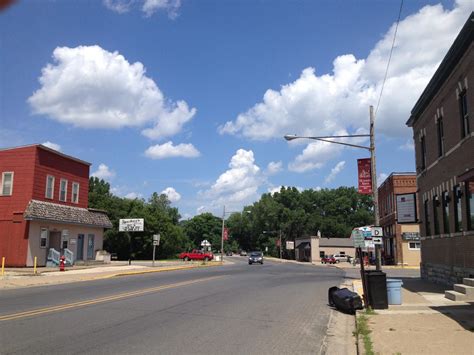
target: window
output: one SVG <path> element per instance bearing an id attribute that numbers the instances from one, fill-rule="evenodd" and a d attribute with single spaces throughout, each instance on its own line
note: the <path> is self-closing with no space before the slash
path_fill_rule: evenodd
<path id="1" fill-rule="evenodd" d="M 421 170 L 425 170 L 426 168 L 426 145 L 425 138 L 426 137 L 422 136 L 420 141 L 421 149 Z"/>
<path id="2" fill-rule="evenodd" d="M 40 241 L 40 248 L 47 248 L 48 246 L 48 229 L 46 228 L 41 228 Z"/>
<path id="3" fill-rule="evenodd" d="M 433 198 L 433 215 L 434 233 L 435 235 L 439 235 L 440 234 L 439 227 L 438 208 L 439 206 L 439 200 L 437 195 L 436 194 Z"/>
<path id="4" fill-rule="evenodd" d="M 444 133 L 443 122 L 443 118 L 441 117 L 439 117 L 437 121 L 438 144 L 438 156 L 440 157 L 444 155 L 445 150 Z"/>
<path id="5" fill-rule="evenodd" d="M 442 195 L 443 211 L 443 230 L 445 234 L 446 234 L 450 233 L 449 218 L 449 210 L 450 206 L 449 205 L 450 199 L 448 191 L 444 191 Z"/>
<path id="6" fill-rule="evenodd" d="M 462 227 L 462 209 L 461 202 L 462 192 L 459 185 L 458 185 L 454 187 L 454 210 L 455 216 L 454 220 L 455 224 L 455 232 L 459 232 L 463 230 Z"/>
<path id="7" fill-rule="evenodd" d="M 461 122 L 461 137 L 463 138 L 467 136 L 470 132 L 469 121 L 468 111 L 467 104 L 467 93 L 465 88 L 460 94 L 459 97 L 460 116 Z"/>
<path id="8" fill-rule="evenodd" d="M 68 181 L 64 179 L 61 179 L 60 182 L 60 193 L 59 200 L 65 202 L 66 202 L 67 198 L 67 185 Z"/>
<path id="9" fill-rule="evenodd" d="M 13 180 L 13 172 L 3 172 L 2 174 L 2 178 L 1 195 L 6 196 L 11 196 L 12 194 Z"/>
<path id="10" fill-rule="evenodd" d="M 76 203 L 80 202 L 79 201 L 79 183 L 73 183 L 72 185 L 72 189 L 71 202 Z"/>
<path id="11" fill-rule="evenodd" d="M 54 176 L 52 176 L 48 175 L 46 181 L 46 190 L 45 197 L 49 199 L 53 199 L 54 197 L 54 184 L 55 180 Z"/>
<path id="12" fill-rule="evenodd" d="M 345 251 L 341 251 L 338 253 L 342 256 L 345 256 Z"/>
<path id="13" fill-rule="evenodd" d="M 425 226 L 426 235 L 429 236 L 431 235 L 431 231 L 429 213 L 429 202 L 430 201 L 426 200 L 424 202 L 424 206 L 425 224 L 424 222 Z"/>
<path id="14" fill-rule="evenodd" d="M 474 191 L 474 181 L 469 181 L 471 182 L 466 183 L 466 201 L 467 211 L 468 229 L 470 230 L 474 230 L 474 197 L 473 199 Z"/>
<path id="15" fill-rule="evenodd" d="M 409 242 L 408 246 L 409 250 L 420 250 L 421 246 L 421 242 Z"/>

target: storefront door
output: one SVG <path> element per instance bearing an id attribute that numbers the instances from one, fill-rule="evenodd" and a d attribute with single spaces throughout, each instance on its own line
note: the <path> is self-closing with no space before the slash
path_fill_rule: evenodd
<path id="1" fill-rule="evenodd" d="M 87 254 L 87 259 L 89 260 L 94 259 L 94 243 L 95 235 L 93 234 L 89 234 L 88 237 Z"/>
<path id="2" fill-rule="evenodd" d="M 84 234 L 78 234 L 77 241 L 77 251 L 76 260 L 83 260 L 84 246 Z"/>

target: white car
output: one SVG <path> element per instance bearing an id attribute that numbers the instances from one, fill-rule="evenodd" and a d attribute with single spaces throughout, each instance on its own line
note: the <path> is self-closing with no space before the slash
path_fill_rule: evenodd
<path id="1" fill-rule="evenodd" d="M 344 254 L 333 254 L 335 255 L 332 255 L 335 259 L 337 262 L 345 261 L 348 261 L 348 256 Z"/>

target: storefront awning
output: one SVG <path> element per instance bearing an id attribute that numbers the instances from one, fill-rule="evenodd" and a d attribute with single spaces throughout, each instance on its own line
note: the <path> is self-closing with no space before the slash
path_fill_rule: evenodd
<path id="1" fill-rule="evenodd" d="M 24 220 L 37 220 L 48 221 L 56 223 L 75 224 L 95 227 L 112 228 L 112 224 L 107 215 L 104 211 L 83 208 L 57 204 L 43 201 L 31 200 L 28 205 L 24 213 Z"/>

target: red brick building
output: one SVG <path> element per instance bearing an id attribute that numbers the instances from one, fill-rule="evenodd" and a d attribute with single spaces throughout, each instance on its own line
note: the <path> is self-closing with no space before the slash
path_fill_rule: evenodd
<path id="1" fill-rule="evenodd" d="M 416 173 L 393 173 L 378 187 L 378 201 L 380 221 L 380 225 L 383 229 L 384 233 L 383 242 L 383 248 L 385 260 L 389 264 L 415 266 L 419 266 L 420 262 L 420 239 L 418 217 L 416 202 L 416 193 L 417 189 L 416 180 Z"/>
<path id="2" fill-rule="evenodd" d="M 0 257 L 6 257 L 6 266 L 32 266 L 36 256 L 39 266 L 45 265 L 51 253 L 55 255 L 64 254 L 73 261 L 78 260 L 94 259 L 96 251 L 102 249 L 104 228 L 110 228 L 112 224 L 104 212 L 88 209 L 88 188 L 90 163 L 66 155 L 41 145 L 27 146 L 0 150 Z"/>
<path id="3" fill-rule="evenodd" d="M 474 277 L 474 112 L 474 13 L 471 13 L 467 21 L 411 112 L 407 125 L 413 128 L 416 158 L 416 167 L 421 227 L 421 274 L 423 278 L 448 285 L 462 282 L 463 278 Z"/>

